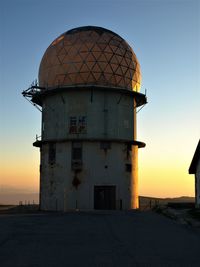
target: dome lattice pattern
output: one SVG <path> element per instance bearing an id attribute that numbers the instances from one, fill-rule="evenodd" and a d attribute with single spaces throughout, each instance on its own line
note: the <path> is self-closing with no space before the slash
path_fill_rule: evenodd
<path id="1" fill-rule="evenodd" d="M 89 26 L 87 27 L 82 27 L 71 30 L 63 34 L 53 41 L 51 45 L 47 49 L 41 61 L 39 73 L 39 85 L 47 88 L 54 87 L 60 87 L 78 85 L 92 85 L 113 87 L 117 87 L 137 91 L 139 91 L 141 78 L 140 71 L 140 66 L 136 57 L 133 51 L 126 41 L 116 34 L 103 28 Z"/>

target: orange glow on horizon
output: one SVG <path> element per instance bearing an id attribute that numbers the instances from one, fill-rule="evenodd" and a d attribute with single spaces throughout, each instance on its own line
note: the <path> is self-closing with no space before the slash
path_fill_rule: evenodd
<path id="1" fill-rule="evenodd" d="M 175 147 L 166 144 L 163 148 L 161 140 L 157 138 L 156 142 L 151 139 L 143 138 L 140 133 L 137 135 L 142 137 L 140 140 L 146 140 L 147 146 L 138 150 L 139 158 L 138 163 L 139 171 L 138 175 L 139 189 L 139 195 L 157 197 L 167 197 L 190 196 L 194 196 L 194 175 L 189 175 L 188 170 L 195 148 L 191 147 L 191 151 L 186 151 L 186 148 L 190 148 L 189 143 L 184 146 L 180 145 Z M 27 189 L 35 192 L 39 192 L 39 168 L 40 160 L 39 149 L 32 147 L 31 142 L 33 140 L 27 140 L 23 145 L 23 150 L 20 150 L 19 144 L 12 142 L 9 149 L 7 143 L 3 148 L 4 152 L 0 159 L 1 160 L 0 175 L 0 188 L 4 186 L 21 189 Z M 152 145 L 156 143 L 156 147 Z"/>
<path id="2" fill-rule="evenodd" d="M 34 152 L 32 156 L 33 157 L 28 158 L 27 155 L 21 155 L 20 153 L 15 158 L 15 155 L 10 156 L 8 161 L 8 157 L 2 158 L 1 157 L 0 179 L 0 187 L 4 186 L 19 189 L 29 189 L 32 191 L 36 191 L 37 193 L 39 186 L 39 150 L 38 152 L 38 156 L 34 155 Z"/>
<path id="3" fill-rule="evenodd" d="M 165 160 L 160 159 L 160 163 L 156 165 L 153 164 L 153 160 L 147 158 L 145 154 L 141 156 L 139 151 L 139 195 L 145 196 L 160 197 L 169 197 L 190 196 L 194 196 L 194 176 L 187 173 L 187 162 L 181 161 L 178 162 L 171 159 L 168 160 L 167 165 Z M 35 192 L 39 192 L 39 151 L 37 151 L 32 159 L 27 158 L 15 160 L 8 162 L 3 162 L 0 172 L 0 186 L 8 186 L 20 189 L 26 189 L 26 188 Z M 168 164 L 171 168 L 167 168 Z"/>

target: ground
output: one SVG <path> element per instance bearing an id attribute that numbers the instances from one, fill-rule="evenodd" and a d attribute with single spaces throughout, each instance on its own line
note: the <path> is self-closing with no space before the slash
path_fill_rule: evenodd
<path id="1" fill-rule="evenodd" d="M 160 214 L 150 211 L 143 212 L 137 211 L 122 212 L 116 211 L 101 211 L 97 212 L 85 212 L 53 213 L 19 214 L 0 214 L 0 267 L 58 267 L 67 266 L 71 267 L 82 266 L 92 267 L 101 266 L 105 267 L 120 266 L 124 267 L 145 266 L 161 267 L 170 266 L 200 266 L 200 229 L 186 225 L 183 225 Z"/>

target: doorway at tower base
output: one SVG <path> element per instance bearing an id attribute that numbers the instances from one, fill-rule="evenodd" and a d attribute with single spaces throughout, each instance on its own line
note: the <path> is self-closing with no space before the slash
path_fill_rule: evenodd
<path id="1" fill-rule="evenodd" d="M 94 189 L 94 209 L 101 210 L 115 210 L 116 208 L 116 186 L 95 186 Z"/>

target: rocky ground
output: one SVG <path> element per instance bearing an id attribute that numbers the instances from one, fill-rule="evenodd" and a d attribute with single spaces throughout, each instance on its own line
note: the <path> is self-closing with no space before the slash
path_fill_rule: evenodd
<path id="1" fill-rule="evenodd" d="M 189 208 L 175 208 L 169 207 L 166 205 L 162 206 L 159 206 L 154 208 L 154 211 L 161 214 L 178 222 L 178 223 L 187 225 L 195 227 L 200 227 L 200 211 L 199 209 Z"/>

